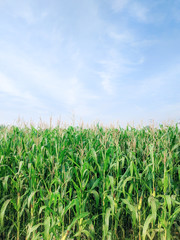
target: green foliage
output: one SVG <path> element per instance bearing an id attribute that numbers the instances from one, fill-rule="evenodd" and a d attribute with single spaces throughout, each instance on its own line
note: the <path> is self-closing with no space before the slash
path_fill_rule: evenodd
<path id="1" fill-rule="evenodd" d="M 179 226 L 180 222 L 180 196 L 179 192 L 180 174 L 180 133 L 178 128 L 173 126 L 165 127 L 161 126 L 156 129 L 150 126 L 139 130 L 127 127 L 126 129 L 104 128 L 98 125 L 96 127 L 87 129 L 76 127 L 45 129 L 9 127 L 0 126 L 0 239 L 27 239 L 44 239 L 48 240 L 61 239 L 101 239 L 105 240 L 130 239 L 167 239 L 180 239 L 180 234 Z"/>

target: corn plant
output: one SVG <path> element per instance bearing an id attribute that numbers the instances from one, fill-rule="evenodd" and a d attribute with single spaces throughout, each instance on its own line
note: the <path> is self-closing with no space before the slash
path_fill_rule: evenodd
<path id="1" fill-rule="evenodd" d="M 64 128 L 59 127 L 51 128 L 6 126 L 0 127 L 0 239 L 33 240 L 46 240 L 91 239 L 116 240 L 120 239 L 157 240 L 180 239 L 180 196 L 179 192 L 180 174 L 180 132 L 177 126 L 144 127 L 137 129 L 133 127 L 121 128 L 106 128 L 98 124 L 92 128 L 76 127 L 69 126 Z"/>

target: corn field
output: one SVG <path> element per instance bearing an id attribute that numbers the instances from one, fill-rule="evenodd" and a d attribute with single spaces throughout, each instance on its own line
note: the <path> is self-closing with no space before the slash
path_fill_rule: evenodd
<path id="1" fill-rule="evenodd" d="M 179 193 L 180 177 L 180 132 L 177 126 L 145 127 L 138 129 L 132 127 L 122 128 L 105 128 L 97 124 L 94 128 L 72 127 L 62 128 L 58 127 L 45 129 L 31 126 L 22 128 L 13 126 L 0 128 L 0 240 L 61 240 L 76 239 L 115 240 L 120 239 L 157 240 L 180 239 L 180 197 Z"/>

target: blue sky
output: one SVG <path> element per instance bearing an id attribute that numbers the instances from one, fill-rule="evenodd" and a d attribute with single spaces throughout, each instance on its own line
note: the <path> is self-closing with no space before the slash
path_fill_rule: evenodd
<path id="1" fill-rule="evenodd" d="M 100 121 L 106 124 L 118 121 L 122 125 L 133 122 L 138 123 L 142 121 L 147 123 L 152 119 L 158 122 L 172 120 L 179 121 L 180 115 L 180 0 L 57 0 L 0 0 L 0 124 L 13 123 L 20 117 L 26 121 L 32 120 L 36 122 L 40 119 L 47 121 L 51 115 L 53 119 L 69 121 L 75 116 L 76 121 L 82 120 L 86 122 Z"/>

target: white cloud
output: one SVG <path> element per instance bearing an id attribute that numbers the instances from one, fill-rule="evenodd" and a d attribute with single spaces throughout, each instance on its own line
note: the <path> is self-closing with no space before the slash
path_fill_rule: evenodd
<path id="1" fill-rule="evenodd" d="M 142 80 L 135 84 L 137 85 L 129 85 L 127 90 L 129 93 L 129 98 L 132 99 L 140 99 L 146 97 L 146 96 L 151 97 L 155 97 L 157 98 L 162 91 L 163 91 L 165 95 L 165 90 L 169 91 L 168 90 L 168 84 L 170 84 L 170 78 L 171 80 L 171 84 L 176 84 L 176 81 L 179 81 L 180 69 L 180 65 L 178 64 L 174 66 L 163 72 Z"/>
<path id="2" fill-rule="evenodd" d="M 140 21 L 145 22 L 147 21 L 147 17 L 148 9 L 146 7 L 139 3 L 135 2 L 132 2 L 134 3 L 130 5 L 129 10 L 131 15 L 135 17 Z"/>
<path id="3" fill-rule="evenodd" d="M 79 97 L 81 96 L 81 91 L 82 87 L 80 81 L 75 77 L 67 81 L 66 85 L 64 86 L 63 90 L 65 94 L 63 94 L 64 101 L 67 105 L 71 106 L 75 106 L 74 105 L 78 104 Z"/>
<path id="4" fill-rule="evenodd" d="M 116 12 L 120 12 L 124 10 L 126 10 L 131 16 L 136 18 L 139 21 L 146 22 L 147 20 L 147 14 L 149 10 L 148 9 L 145 5 L 134 0 L 113 0 L 112 3 L 112 9 Z"/>
<path id="5" fill-rule="evenodd" d="M 118 63 L 116 53 L 113 52 L 113 50 L 108 54 L 110 54 L 109 59 L 102 60 L 98 62 L 103 70 L 101 71 L 97 71 L 97 75 L 100 77 L 101 81 L 101 85 L 103 89 L 108 95 L 112 95 L 115 94 L 115 87 L 114 82 L 115 76 L 116 78 L 119 73 L 119 69 L 121 71 L 123 71 L 123 67 L 124 67 L 122 63 L 119 58 L 119 62 Z"/>
<path id="6" fill-rule="evenodd" d="M 44 8 L 39 8 L 37 13 L 35 6 L 32 6 L 36 4 L 34 1 L 27 1 L 17 0 L 15 1 L 9 0 L 4 1 L 0 1 L 0 2 L 2 9 L 4 9 L 8 10 L 8 14 L 13 17 L 16 18 L 20 18 L 20 19 L 25 21 L 28 25 L 33 24 L 37 22 L 37 20 L 43 19 L 47 17 L 49 13 L 47 12 L 49 11 L 42 9 Z"/>
<path id="7" fill-rule="evenodd" d="M 11 80 L 6 76 L 4 74 L 0 73 L 0 92 L 6 93 L 14 96 L 19 96 L 20 94 L 18 90 L 13 84 Z"/>
<path id="8" fill-rule="evenodd" d="M 29 91 L 21 89 L 17 86 L 15 81 L 4 74 L 0 72 L 0 120 L 0 124 L 4 123 L 9 124 L 14 124 L 15 120 L 16 122 L 19 117 L 22 117 L 23 119 L 27 119 L 29 120 L 34 117 L 36 118 L 40 116 L 46 112 L 47 110 L 46 106 L 41 102 L 39 98 L 36 97 Z"/>
<path id="9" fill-rule="evenodd" d="M 22 54 L 22 53 L 18 51 L 18 55 L 17 53 L 11 53 L 7 52 L 6 55 L 4 52 L 4 58 L 2 54 L 2 60 L 6 61 L 7 65 L 11 66 L 11 76 L 16 71 L 15 78 L 11 79 L 11 84 L 8 83 L 9 86 L 15 85 L 14 83 L 16 82 L 16 86 L 20 86 L 19 87 L 24 90 L 27 90 L 27 88 L 34 89 L 35 89 L 35 94 L 38 93 L 42 93 L 42 92 L 46 93 L 52 97 L 59 98 L 61 99 L 62 93 L 64 97 L 64 86 L 66 90 L 71 82 L 71 78 L 70 80 L 66 79 L 62 80 L 60 76 L 54 71 L 39 63 L 39 65 L 36 61 L 32 61 L 35 60 L 30 58 L 25 54 Z M 19 77 L 17 78 L 16 76 L 18 72 Z M 26 79 L 26 81 L 23 80 Z"/>
<path id="10" fill-rule="evenodd" d="M 50 113 L 54 113 L 54 111 L 61 112 L 62 109 L 55 109 L 52 104 L 52 102 L 55 102 L 57 106 L 62 106 L 66 112 L 70 112 L 76 109 L 76 115 L 82 114 L 87 115 L 86 111 L 81 111 L 82 107 L 78 107 L 83 105 L 83 109 L 88 108 L 89 101 L 97 100 L 99 97 L 95 94 L 88 90 L 81 80 L 78 77 L 78 72 L 81 68 L 81 57 L 79 56 L 79 52 L 77 52 L 71 56 L 73 62 L 76 62 L 77 66 L 73 72 L 68 72 L 70 77 L 63 76 L 52 68 L 50 67 L 42 66 L 42 64 L 38 63 L 24 54 L 14 54 L 8 52 L 3 58 L 7 65 L 11 66 L 11 75 L 15 76 L 14 78 L 10 78 L 4 75 L 0 74 L 0 83 L 1 85 L 0 90 L 7 94 L 21 98 L 21 102 L 26 101 L 24 102 L 30 101 L 34 105 L 40 104 L 34 96 L 38 96 L 41 100 L 43 104 L 42 109 L 44 109 Z M 45 96 L 45 101 L 40 97 Z M 43 110 L 42 115 L 46 113 Z M 46 103 L 49 105 L 45 107 Z M 24 83 L 24 78 L 26 80 Z M 17 75 L 19 76 L 17 79 Z"/>
<path id="11" fill-rule="evenodd" d="M 158 43 L 158 40 L 154 38 L 155 39 L 140 38 L 137 33 L 136 35 L 130 28 L 125 30 L 121 30 L 110 27 L 107 31 L 107 35 L 113 40 L 117 42 L 122 45 L 119 46 L 125 46 L 123 45 L 129 46 L 132 48 L 141 49 L 144 47 L 149 47 L 153 45 Z"/>
<path id="12" fill-rule="evenodd" d="M 26 7 L 16 9 L 16 12 L 13 12 L 13 13 L 15 17 L 19 17 L 26 21 L 28 24 L 32 24 L 36 22 L 36 18 L 31 8 L 29 7 L 31 6 L 24 6 Z"/>
<path id="13" fill-rule="evenodd" d="M 125 84 L 123 79 L 125 78 L 126 74 L 128 74 L 133 71 L 137 69 L 137 66 L 143 64 L 144 62 L 144 56 L 137 51 L 138 50 L 134 51 L 134 46 L 132 46 L 127 43 L 124 44 L 127 48 L 126 55 L 120 48 L 119 52 L 115 49 L 110 49 L 106 58 L 106 59 L 97 62 L 100 64 L 102 71 L 97 71 L 97 75 L 100 77 L 103 90 L 109 95 L 113 95 L 114 97 L 117 93 L 117 89 L 118 91 L 117 85 Z M 121 39 L 123 42 L 125 37 L 121 38 L 121 36 L 117 35 L 116 37 Z"/>
<path id="14" fill-rule="evenodd" d="M 128 44 L 134 41 L 134 36 L 127 31 L 122 33 L 123 32 L 119 33 L 115 32 L 117 31 L 111 31 L 111 29 L 108 33 L 108 34 L 112 39 L 117 40 L 122 43 Z"/>
<path id="15" fill-rule="evenodd" d="M 114 91 L 113 89 L 112 80 L 113 76 L 110 75 L 110 73 L 102 72 L 100 72 L 99 75 L 101 79 L 101 83 L 103 88 L 108 95 L 112 95 Z"/>
<path id="16" fill-rule="evenodd" d="M 36 99 L 28 92 L 26 90 L 25 92 L 23 91 L 21 91 L 17 88 L 13 82 L 14 81 L 2 73 L 0 71 L 0 92 L 4 93 L 2 94 L 7 94 L 14 97 L 18 97 L 23 99 L 31 101 Z"/>
<path id="17" fill-rule="evenodd" d="M 132 42 L 131 43 L 132 48 L 133 47 L 137 47 L 141 48 L 146 47 L 150 47 L 154 45 L 159 43 L 159 40 L 157 39 L 148 39 L 136 40 L 136 39 Z"/>
<path id="18" fill-rule="evenodd" d="M 122 11 L 127 5 L 129 2 L 129 0 L 113 0 L 112 3 L 112 9 L 116 12 Z"/>

